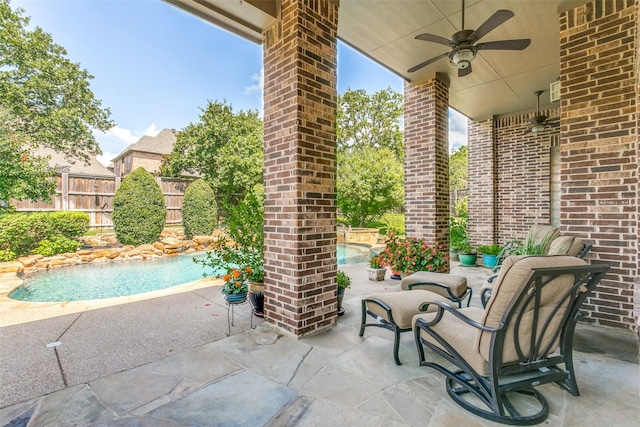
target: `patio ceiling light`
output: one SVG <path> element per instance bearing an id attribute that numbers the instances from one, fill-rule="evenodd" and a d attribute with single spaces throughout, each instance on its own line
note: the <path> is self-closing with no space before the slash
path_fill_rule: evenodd
<path id="1" fill-rule="evenodd" d="M 452 54 L 450 62 L 459 69 L 467 69 L 470 65 L 470 61 L 475 57 L 476 53 L 474 49 L 470 46 L 468 47 L 463 47 L 458 50 L 455 50 Z"/>

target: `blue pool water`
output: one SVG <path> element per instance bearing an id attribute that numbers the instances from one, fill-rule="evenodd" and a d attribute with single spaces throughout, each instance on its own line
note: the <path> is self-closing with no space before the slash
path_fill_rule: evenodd
<path id="1" fill-rule="evenodd" d="M 77 301 L 108 298 L 133 295 L 166 288 L 201 279 L 204 273 L 208 276 L 217 276 L 221 274 L 210 269 L 205 270 L 202 265 L 193 262 L 193 258 L 200 259 L 205 258 L 205 253 L 194 255 L 137 260 L 118 261 L 94 264 L 85 264 L 54 269 L 35 273 L 25 276 L 23 285 L 9 294 L 11 299 L 36 302 L 54 302 Z M 363 247 L 338 245 L 338 264 L 352 264 L 367 261 L 369 250 Z"/>

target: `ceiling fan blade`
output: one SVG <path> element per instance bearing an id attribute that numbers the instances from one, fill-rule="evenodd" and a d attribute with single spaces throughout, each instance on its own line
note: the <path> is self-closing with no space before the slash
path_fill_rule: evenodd
<path id="1" fill-rule="evenodd" d="M 553 128 L 558 128 L 560 127 L 560 123 L 558 122 L 546 122 L 545 125 Z"/>
<path id="2" fill-rule="evenodd" d="M 553 117 L 555 118 L 550 118 L 546 120 L 546 123 L 551 123 L 558 122 L 560 119 L 560 117 Z"/>
<path id="3" fill-rule="evenodd" d="M 468 66 L 468 67 L 462 69 L 458 69 L 458 77 L 463 77 L 471 73 L 472 71 L 472 67 L 470 63 Z"/>
<path id="4" fill-rule="evenodd" d="M 446 45 L 448 46 L 452 44 L 451 40 L 435 35 L 427 33 L 424 33 L 419 35 L 415 37 L 415 39 L 432 42 L 441 44 Z"/>
<path id="5" fill-rule="evenodd" d="M 532 132 L 532 128 L 530 127 L 526 129 L 524 133 L 525 134 L 530 133 Z"/>
<path id="6" fill-rule="evenodd" d="M 440 59 L 448 56 L 449 54 L 450 53 L 445 53 L 440 55 L 439 55 L 421 63 L 407 70 L 407 72 L 411 73 L 416 71 Z"/>
<path id="7" fill-rule="evenodd" d="M 515 39 L 511 40 L 496 41 L 483 43 L 481 43 L 474 46 L 479 50 L 522 50 L 526 48 L 530 45 L 531 41 L 530 39 Z"/>
<path id="8" fill-rule="evenodd" d="M 477 41 L 486 35 L 494 29 L 514 16 L 513 12 L 509 10 L 498 10 L 479 27 L 468 39 Z"/>

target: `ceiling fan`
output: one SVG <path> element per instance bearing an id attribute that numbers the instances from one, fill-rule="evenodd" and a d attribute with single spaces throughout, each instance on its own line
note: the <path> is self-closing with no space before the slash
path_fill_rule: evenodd
<path id="1" fill-rule="evenodd" d="M 515 15 L 511 10 L 498 10 L 479 27 L 475 31 L 464 29 L 465 7 L 465 2 L 462 0 L 462 30 L 455 33 L 449 39 L 428 33 L 421 34 L 415 37 L 415 39 L 437 43 L 449 46 L 452 50 L 450 52 L 442 54 L 421 63 L 409 69 L 408 72 L 414 72 L 444 57 L 449 57 L 450 63 L 458 68 L 458 77 L 466 76 L 472 72 L 471 62 L 474 58 L 479 50 L 522 50 L 529 46 L 531 39 L 520 39 L 497 41 L 475 44 L 479 40 L 493 30 Z"/>
<path id="2" fill-rule="evenodd" d="M 545 116 L 540 114 L 540 96 L 544 91 L 540 90 L 533 93 L 537 96 L 537 104 L 536 115 L 529 119 L 531 126 L 524 132 L 527 133 L 531 132 L 538 133 L 544 131 L 546 127 L 558 127 L 561 125 L 557 122 L 559 121 L 559 117 L 552 118 L 548 118 Z"/>

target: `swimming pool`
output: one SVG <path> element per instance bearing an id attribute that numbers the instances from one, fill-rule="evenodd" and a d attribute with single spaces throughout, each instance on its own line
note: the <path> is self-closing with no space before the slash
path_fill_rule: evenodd
<path id="1" fill-rule="evenodd" d="M 30 274 L 24 277 L 24 284 L 7 295 L 12 299 L 35 302 L 55 302 L 78 301 L 135 295 L 146 292 L 163 289 L 201 279 L 204 272 L 208 277 L 221 275 L 222 271 L 204 270 L 202 265 L 193 262 L 193 258 L 200 259 L 205 258 L 205 252 L 194 255 L 188 255 L 137 260 L 117 261 L 98 264 L 85 264 L 59 268 Z M 369 252 L 368 248 L 355 245 L 337 245 L 338 264 L 352 264 L 367 261 Z"/>

